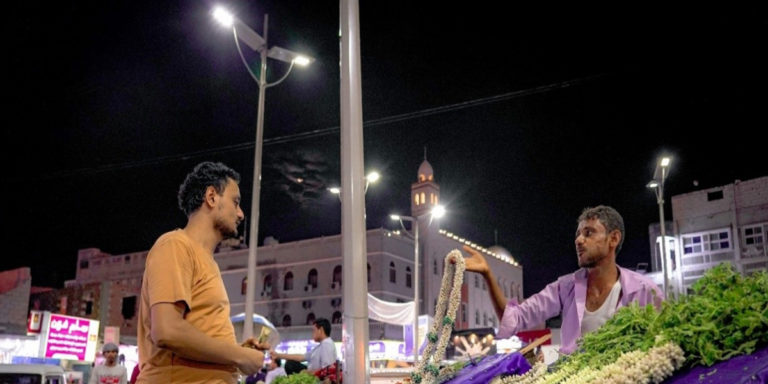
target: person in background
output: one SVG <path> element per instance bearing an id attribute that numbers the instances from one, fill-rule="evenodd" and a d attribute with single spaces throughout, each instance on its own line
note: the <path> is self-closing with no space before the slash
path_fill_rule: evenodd
<path id="1" fill-rule="evenodd" d="M 283 376 L 288 376 L 285 370 L 282 366 L 282 360 L 274 358 L 269 362 L 269 370 L 266 375 L 265 379 L 264 384 L 271 384 L 275 378 Z"/>
<path id="2" fill-rule="evenodd" d="M 201 162 L 187 175 L 178 192 L 178 204 L 187 217 L 186 227 L 165 233 L 159 237 L 147 255 L 139 305 L 139 320 L 137 328 L 140 371 L 137 383 L 236 383 L 240 374 L 250 375 L 259 371 L 263 366 L 264 350 L 269 346 L 259 345 L 253 337 L 241 345 L 237 344 L 230 316 L 230 305 L 220 271 L 213 255 L 216 246 L 224 239 L 237 236 L 237 227 L 245 217 L 240 205 L 239 174 L 222 163 Z M 149 199 L 157 198 L 149 193 Z"/>
<path id="3" fill-rule="evenodd" d="M 467 271 L 479 273 L 485 278 L 496 312 L 500 319 L 498 338 L 507 338 L 518 332 L 540 324 L 552 317 L 562 314 L 561 339 L 560 353 L 571 354 L 576 348 L 576 342 L 579 337 L 600 327 L 620 308 L 634 302 L 642 306 L 653 304 L 658 310 L 664 298 L 663 294 L 657 285 L 647 277 L 633 271 L 620 267 L 616 263 L 616 256 L 620 250 L 625 236 L 624 222 L 620 214 L 612 207 L 600 205 L 596 207 L 584 209 L 578 219 L 578 225 L 575 235 L 575 246 L 580 269 L 573 273 L 562 276 L 538 293 L 533 295 L 520 304 L 514 299 L 507 302 L 492 272 L 483 256 L 471 247 L 463 246 L 470 256 L 465 259 Z"/>
<path id="4" fill-rule="evenodd" d="M 118 346 L 111 342 L 104 345 L 102 349 L 102 353 L 105 359 L 104 365 L 99 365 L 94 367 L 90 375 L 89 384 L 127 384 L 127 369 L 122 365 L 117 364 L 117 358 L 119 350 Z"/>
<path id="5" fill-rule="evenodd" d="M 313 374 L 317 371 L 323 368 L 335 363 L 337 359 L 336 351 L 334 343 L 330 336 L 331 328 L 330 322 L 324 318 L 317 318 L 313 324 L 313 340 L 319 343 L 309 352 L 305 354 L 281 354 L 274 351 L 270 351 L 270 356 L 274 359 L 283 359 L 298 362 L 305 361 L 309 362 L 306 368 L 308 372 Z"/>

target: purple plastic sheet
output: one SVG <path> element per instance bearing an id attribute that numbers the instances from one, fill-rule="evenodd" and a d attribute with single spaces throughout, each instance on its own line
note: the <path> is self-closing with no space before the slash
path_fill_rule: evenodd
<path id="1" fill-rule="evenodd" d="M 452 383 L 452 384 L 467 383 L 487 383 L 496 376 L 503 374 L 514 374 L 521 375 L 527 372 L 531 367 L 527 360 L 518 352 L 507 354 L 501 354 L 485 357 L 475 365 L 470 364 L 460 370 L 456 376 L 450 380 L 443 382 L 443 384 Z"/>
<path id="2" fill-rule="evenodd" d="M 662 383 L 667 384 L 718 384 L 722 383 L 733 384 L 763 384 L 768 383 L 768 348 L 763 348 L 749 355 L 735 357 L 728 360 L 715 364 L 710 367 L 698 366 L 691 369 L 679 372 Z"/>

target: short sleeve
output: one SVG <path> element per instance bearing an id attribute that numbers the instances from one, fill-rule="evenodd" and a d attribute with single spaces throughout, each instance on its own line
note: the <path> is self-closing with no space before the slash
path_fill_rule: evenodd
<path id="1" fill-rule="evenodd" d="M 161 240 L 153 246 L 147 257 L 144 280 L 148 287 L 149 304 L 150 308 L 157 303 L 175 303 L 181 301 L 185 302 L 188 311 L 192 306 L 191 297 L 195 267 L 191 249 L 180 240 L 171 238 Z"/>

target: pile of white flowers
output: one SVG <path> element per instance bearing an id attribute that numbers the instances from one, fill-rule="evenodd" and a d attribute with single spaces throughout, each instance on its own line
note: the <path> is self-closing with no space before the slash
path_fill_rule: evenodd
<path id="1" fill-rule="evenodd" d="M 440 370 L 439 367 L 444 357 L 447 345 L 451 335 L 456 315 L 460 302 L 463 277 L 466 266 L 462 254 L 457 250 L 452 250 L 445 258 L 443 276 L 432 328 L 427 337 L 428 342 L 423 354 L 411 376 L 412 382 L 416 384 L 428 384 L 439 383 L 454 373 L 448 369 Z"/>
<path id="2" fill-rule="evenodd" d="M 676 344 L 670 342 L 660 346 L 652 348 L 647 351 L 634 351 L 622 354 L 615 362 L 602 367 L 585 367 L 575 372 L 564 370 L 547 374 L 546 367 L 543 363 L 538 363 L 524 375 L 520 376 L 500 377 L 493 380 L 490 384 L 584 384 L 589 383 L 620 384 L 641 384 L 651 383 L 658 384 L 671 375 L 682 366 L 685 360 L 683 350 Z"/>

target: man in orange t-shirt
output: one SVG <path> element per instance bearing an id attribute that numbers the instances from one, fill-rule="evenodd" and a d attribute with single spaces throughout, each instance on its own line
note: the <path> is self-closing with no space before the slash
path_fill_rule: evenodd
<path id="1" fill-rule="evenodd" d="M 140 372 L 137 383 L 236 383 L 239 373 L 250 375 L 263 367 L 263 351 L 238 345 L 230 318 L 229 301 L 218 266 L 213 258 L 215 247 L 224 239 L 237 236 L 237 227 L 245 217 L 240 205 L 239 174 L 221 163 L 204 162 L 199 164 L 187 176 L 178 193 L 179 206 L 188 217 L 187 225 L 182 229 L 173 230 L 160 236 L 148 253 L 142 284 L 139 312 L 138 341 Z M 243 345 L 257 345 L 253 338 Z"/>

